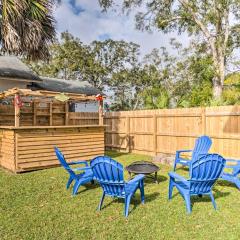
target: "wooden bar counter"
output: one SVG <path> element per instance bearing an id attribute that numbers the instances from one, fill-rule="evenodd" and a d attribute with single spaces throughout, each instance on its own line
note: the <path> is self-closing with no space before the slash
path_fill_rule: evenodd
<path id="1" fill-rule="evenodd" d="M 82 160 L 89 160 L 99 155 L 104 155 L 104 130 L 105 126 L 101 125 L 74 125 L 70 126 L 26 126 L 20 127 L 0 126 L 0 166 L 11 171 L 16 173 L 21 172 L 46 168 L 60 165 L 55 155 L 54 146 L 58 146 L 65 156 L 67 161 Z"/>

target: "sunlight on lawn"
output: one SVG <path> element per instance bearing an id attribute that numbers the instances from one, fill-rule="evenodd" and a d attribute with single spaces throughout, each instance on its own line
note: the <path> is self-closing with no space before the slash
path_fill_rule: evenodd
<path id="1" fill-rule="evenodd" d="M 214 210 L 208 197 L 198 198 L 192 198 L 193 210 L 191 215 L 187 215 L 183 198 L 174 190 L 172 202 L 167 200 L 168 184 L 168 177 L 167 173 L 172 170 L 170 166 L 161 165 L 158 177 L 161 183 L 157 184 L 149 178 L 145 182 L 145 205 L 140 205 L 140 195 L 138 191 L 131 204 L 129 217 L 126 219 L 123 214 L 124 207 L 123 200 L 106 198 L 101 212 L 96 211 L 101 195 L 101 187 L 89 184 L 85 187 L 81 187 L 77 196 L 73 197 L 70 190 L 64 189 L 69 175 L 61 168 L 56 168 L 15 175 L 4 171 L 0 171 L 0 233 L 1 239 L 125 239 L 238 239 L 240 226 L 239 219 L 239 209 L 240 193 L 234 186 L 223 181 L 218 181 L 214 189 L 214 194 L 219 211 Z M 126 166 L 130 163 L 137 160 L 151 160 L 150 157 L 133 154 L 123 154 L 109 151 L 108 154 Z M 186 170 L 178 170 L 179 173 L 186 175 Z M 128 178 L 127 171 L 124 179 Z"/>

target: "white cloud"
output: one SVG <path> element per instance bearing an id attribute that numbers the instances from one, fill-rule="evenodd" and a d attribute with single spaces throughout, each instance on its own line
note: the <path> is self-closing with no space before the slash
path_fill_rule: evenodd
<path id="1" fill-rule="evenodd" d="M 162 46 L 169 47 L 169 39 L 172 37 L 179 38 L 177 39 L 181 41 L 186 43 L 188 39 L 186 35 L 179 36 L 175 33 L 165 35 L 165 34 L 156 31 L 152 34 L 145 32 L 141 32 L 135 29 L 134 13 L 130 14 L 129 16 L 123 15 L 113 11 L 110 11 L 106 13 L 102 13 L 97 0 L 76 0 L 76 5 L 79 6 L 79 5 L 85 10 L 78 15 L 74 14 L 68 2 L 64 1 L 60 6 L 56 8 L 55 15 L 57 22 L 57 29 L 58 33 L 67 30 L 75 36 L 79 37 L 83 43 L 89 43 L 95 40 L 99 40 L 101 35 L 109 35 L 112 39 L 116 40 L 120 40 L 131 41 L 137 43 L 141 46 L 141 51 L 143 55 L 149 52 L 154 48 L 158 48 Z"/>

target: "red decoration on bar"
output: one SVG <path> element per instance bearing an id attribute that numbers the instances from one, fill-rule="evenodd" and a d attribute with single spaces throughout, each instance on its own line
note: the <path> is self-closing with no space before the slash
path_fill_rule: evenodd
<path id="1" fill-rule="evenodd" d="M 99 101 L 103 101 L 103 96 L 99 94 L 97 95 L 96 96 L 96 100 Z"/>
<path id="2" fill-rule="evenodd" d="M 14 105 L 19 107 L 20 109 L 23 105 L 23 103 L 19 95 L 15 95 L 14 100 Z"/>

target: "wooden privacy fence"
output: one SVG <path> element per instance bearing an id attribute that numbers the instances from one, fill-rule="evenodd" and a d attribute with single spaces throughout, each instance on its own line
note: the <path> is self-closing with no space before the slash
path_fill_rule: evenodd
<path id="1" fill-rule="evenodd" d="M 132 111 L 114 112 L 105 114 L 105 124 L 107 125 L 105 135 L 105 146 L 109 149 L 117 149 L 129 152 L 146 154 L 154 156 L 160 153 L 171 154 L 175 154 L 177 149 L 192 149 L 196 138 L 202 135 L 209 135 L 213 140 L 213 145 L 210 151 L 221 154 L 226 157 L 240 158 L 240 106 L 225 106 L 223 107 L 191 108 L 177 109 L 152 110 Z"/>

